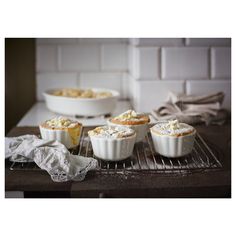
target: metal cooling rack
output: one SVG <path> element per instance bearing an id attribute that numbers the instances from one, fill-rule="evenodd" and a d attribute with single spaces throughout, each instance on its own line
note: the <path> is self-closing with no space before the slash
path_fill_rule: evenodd
<path id="1" fill-rule="evenodd" d="M 123 161 L 115 162 L 109 162 L 101 160 L 95 157 L 92 149 L 92 145 L 88 136 L 87 132 L 83 132 L 81 139 L 80 144 L 76 149 L 71 150 L 71 153 L 81 155 L 87 157 L 93 157 L 97 159 L 99 164 L 98 168 L 96 172 L 104 174 L 132 174 L 139 173 L 165 174 L 187 174 L 202 171 L 212 170 L 221 168 L 222 166 L 218 159 L 216 154 L 203 139 L 199 134 L 197 134 L 194 146 L 192 153 L 186 156 L 180 158 L 174 159 L 167 158 L 155 153 L 152 141 L 150 134 L 147 135 L 144 141 L 136 144 L 135 145 L 133 153 L 131 157 Z M 8 161 L 8 165 L 11 171 L 18 170 L 39 170 L 41 171 L 35 163 L 20 163 L 12 162 Z"/>

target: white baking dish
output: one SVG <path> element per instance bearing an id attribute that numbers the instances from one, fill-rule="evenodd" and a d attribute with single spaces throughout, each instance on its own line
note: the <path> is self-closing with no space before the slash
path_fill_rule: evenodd
<path id="1" fill-rule="evenodd" d="M 117 102 L 117 98 L 119 97 L 119 93 L 117 91 L 113 90 L 98 88 L 92 88 L 93 91 L 98 92 L 108 92 L 112 93 L 112 97 L 100 98 L 73 98 L 69 97 L 57 96 L 53 95 L 53 92 L 60 89 L 60 88 L 56 89 L 52 89 L 45 92 L 43 94 L 45 98 L 46 104 L 49 110 L 61 114 L 68 115 L 91 116 L 96 116 L 101 115 L 108 114 L 113 112 L 116 106 Z M 89 88 L 84 88 L 87 89 Z"/>

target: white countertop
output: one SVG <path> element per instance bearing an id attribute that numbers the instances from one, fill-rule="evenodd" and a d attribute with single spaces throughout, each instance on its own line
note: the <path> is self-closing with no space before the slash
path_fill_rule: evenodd
<path id="1" fill-rule="evenodd" d="M 47 109 L 45 102 L 37 102 L 24 116 L 19 122 L 16 126 L 37 126 L 44 121 L 48 119 L 50 119 L 59 115 Z M 85 126 L 90 126 L 105 125 L 106 123 L 106 118 L 104 118 L 104 116 L 95 117 L 91 118 L 76 118 L 72 116 L 67 116 L 74 119 L 80 122 Z M 117 104 L 115 111 L 112 114 L 112 116 L 116 116 L 129 109 L 133 109 L 129 101 L 125 100 L 126 101 L 118 101 Z M 152 123 L 156 122 L 155 121 L 152 116 L 150 116 L 151 122 Z"/>
<path id="2" fill-rule="evenodd" d="M 53 117 L 59 115 L 49 110 L 44 102 L 37 102 L 24 116 L 19 122 L 16 126 L 37 126 L 44 121 Z M 102 125 L 106 124 L 106 120 L 103 115 L 98 117 L 88 118 L 81 118 L 69 117 L 75 119 L 82 123 L 85 126 L 89 126 Z M 118 101 L 117 104 L 116 108 L 112 115 L 113 116 L 117 115 L 127 110 L 132 108 L 132 107 L 129 101 Z"/>

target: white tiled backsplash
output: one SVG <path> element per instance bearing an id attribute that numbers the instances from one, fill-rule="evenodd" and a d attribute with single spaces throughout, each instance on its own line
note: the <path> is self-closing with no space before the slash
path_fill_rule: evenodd
<path id="1" fill-rule="evenodd" d="M 56 38 L 54 39 L 37 39 L 37 97 L 39 101 L 43 100 L 42 92 L 49 88 L 72 87 L 101 87 L 114 89 L 119 91 L 121 95 L 120 97 L 125 99 L 130 98 L 136 110 L 141 111 L 148 112 L 157 107 L 167 98 L 168 91 L 175 91 L 180 93 L 195 94 L 202 94 L 212 92 L 224 91 L 226 95 L 224 103 L 225 108 L 230 109 L 231 95 L 231 40 L 228 38 L 134 38 L 130 39 L 124 38 L 98 38 L 64 39 Z"/>

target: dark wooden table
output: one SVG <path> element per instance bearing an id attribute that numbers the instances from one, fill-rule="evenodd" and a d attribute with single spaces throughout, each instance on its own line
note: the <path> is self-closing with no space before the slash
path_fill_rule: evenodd
<path id="1" fill-rule="evenodd" d="M 52 181 L 50 177 L 45 171 L 39 170 L 28 170 L 26 171 L 22 170 L 10 171 L 7 164 L 5 170 L 5 191 L 24 191 L 24 197 L 170 197 L 224 197 L 228 198 L 231 197 L 231 128 L 230 123 L 222 126 L 196 126 L 197 130 L 207 142 L 216 148 L 219 155 L 218 157 L 224 167 L 219 170 L 195 173 L 187 176 L 161 176 L 154 174 L 111 175 L 105 175 L 94 172 L 89 172 L 83 182 L 76 182 L 72 181 L 64 183 L 56 183 Z M 26 134 L 39 134 L 38 127 L 14 127 L 7 136 L 11 137 Z"/>

